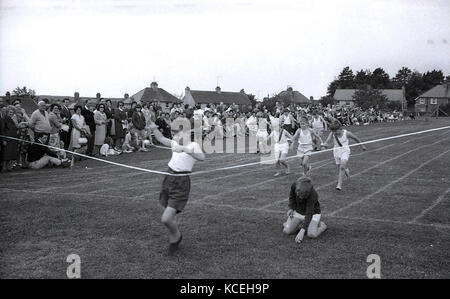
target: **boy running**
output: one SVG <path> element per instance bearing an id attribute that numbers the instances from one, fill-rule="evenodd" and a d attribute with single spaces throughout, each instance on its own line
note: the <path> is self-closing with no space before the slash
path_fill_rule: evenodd
<path id="1" fill-rule="evenodd" d="M 274 147 L 274 154 L 276 162 L 276 168 L 279 170 L 283 165 L 286 169 L 285 175 L 290 173 L 289 166 L 286 161 L 286 157 L 288 153 L 291 140 L 293 136 L 285 129 L 283 127 L 279 121 L 279 119 L 274 119 L 272 122 L 272 131 L 268 138 L 275 142 Z M 277 171 L 274 175 L 276 177 L 281 175 L 281 171 Z M 279 130 L 275 130 L 274 128 L 277 124 L 279 126 Z"/>
<path id="2" fill-rule="evenodd" d="M 291 142 L 294 142 L 298 137 L 298 144 L 297 155 L 303 168 L 303 175 L 307 175 L 307 174 L 311 169 L 309 162 L 309 158 L 313 150 L 313 137 L 317 138 L 322 144 L 322 139 L 308 127 L 308 121 L 306 117 L 301 117 L 300 122 L 300 127 L 294 135 Z"/>
<path id="3" fill-rule="evenodd" d="M 289 209 L 287 213 L 288 218 L 284 224 L 283 222 L 283 233 L 288 234 L 296 233 L 300 229 L 295 239 L 295 242 L 299 243 L 303 240 L 305 233 L 311 238 L 316 238 L 327 229 L 326 224 L 321 219 L 321 211 L 318 199 L 318 195 L 313 186 L 310 177 L 303 176 L 292 184 L 289 199 Z"/>
<path id="4" fill-rule="evenodd" d="M 172 148 L 172 157 L 168 164 L 168 172 L 177 176 L 166 175 L 163 182 L 160 197 L 160 203 L 165 208 L 160 221 L 167 227 L 169 239 L 169 255 L 173 254 L 177 249 L 182 239 L 182 235 L 178 227 L 176 215 L 183 210 L 188 200 L 190 189 L 190 178 L 189 176 L 196 161 L 202 161 L 206 158 L 199 144 L 195 142 L 191 142 L 191 137 L 190 130 L 183 126 L 183 130 L 176 131 L 172 128 L 174 132 L 174 136 L 172 140 L 164 137 L 155 124 L 151 121 L 149 127 L 158 141 L 164 145 Z"/>
<path id="5" fill-rule="evenodd" d="M 349 158 L 350 154 L 349 137 L 358 143 L 361 143 L 360 139 L 349 131 L 342 128 L 341 123 L 335 119 L 330 126 L 331 132 L 328 137 L 326 141 L 322 146 L 329 147 L 328 143 L 330 142 L 333 137 L 334 143 L 333 153 L 338 169 L 338 182 L 336 188 L 338 191 L 342 190 L 342 183 L 344 174 L 349 180 L 350 174 L 347 165 Z M 360 147 L 364 152 L 367 148 L 361 144 Z"/>
<path id="6" fill-rule="evenodd" d="M 314 132 L 315 133 L 322 138 L 323 136 L 323 132 L 327 130 L 327 124 L 326 122 L 321 115 L 319 115 L 317 111 L 313 111 L 312 114 L 311 125 L 312 129 Z M 317 139 L 316 141 L 315 148 L 316 150 L 320 150 L 320 144 L 317 144 Z"/>

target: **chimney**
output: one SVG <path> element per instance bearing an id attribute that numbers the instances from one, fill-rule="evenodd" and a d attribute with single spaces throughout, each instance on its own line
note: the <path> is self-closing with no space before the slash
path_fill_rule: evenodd
<path id="1" fill-rule="evenodd" d="M 220 94 L 221 93 L 221 89 L 218 85 L 215 89 L 216 92 Z"/>
<path id="2" fill-rule="evenodd" d="M 158 86 L 157 82 L 153 81 L 150 86 L 154 91 L 157 91 L 158 87 Z"/>

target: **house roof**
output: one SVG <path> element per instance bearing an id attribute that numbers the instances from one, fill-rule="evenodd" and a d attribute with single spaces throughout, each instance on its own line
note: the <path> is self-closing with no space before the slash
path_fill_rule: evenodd
<path id="1" fill-rule="evenodd" d="M 238 105 L 250 105 L 251 102 L 246 94 L 242 92 L 229 92 L 219 91 L 221 92 L 213 91 L 190 90 L 190 94 L 191 94 L 195 102 L 199 104 L 205 104 L 209 103 L 214 104 L 218 104 L 222 102 L 225 104 L 230 104 L 234 103 Z"/>
<path id="2" fill-rule="evenodd" d="M 333 98 L 338 101 L 354 101 L 353 95 L 354 95 L 357 90 L 358 89 L 337 89 L 334 94 Z M 400 101 L 400 102 L 405 100 L 404 96 L 403 91 L 402 89 L 382 89 L 381 91 L 383 95 L 387 97 L 389 101 Z"/>
<path id="3" fill-rule="evenodd" d="M 450 98 L 450 83 L 446 83 L 438 85 L 427 91 L 423 94 L 418 97 L 419 98 L 431 97 L 434 98 Z"/>
<path id="4" fill-rule="evenodd" d="M 293 88 L 288 88 L 288 89 L 279 93 L 279 97 L 281 97 L 283 101 L 287 103 L 302 104 L 306 104 L 310 103 L 310 100 L 308 98 L 298 91 L 291 89 Z"/>
<path id="5" fill-rule="evenodd" d="M 157 101 L 161 102 L 178 103 L 182 103 L 182 101 L 168 92 L 161 88 L 157 88 L 147 87 L 130 97 L 132 98 L 136 101 L 146 102 Z"/>

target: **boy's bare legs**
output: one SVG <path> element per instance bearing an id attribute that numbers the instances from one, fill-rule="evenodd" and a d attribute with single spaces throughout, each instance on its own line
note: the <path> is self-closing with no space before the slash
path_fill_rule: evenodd
<path id="1" fill-rule="evenodd" d="M 308 228 L 308 231 L 307 236 L 311 238 L 316 238 L 321 234 L 327 229 L 327 225 L 322 221 L 320 221 L 319 225 L 317 222 L 312 220 Z"/>
<path id="2" fill-rule="evenodd" d="M 347 175 L 347 177 L 349 177 L 349 173 L 347 167 L 347 160 L 341 160 L 341 162 L 338 166 L 338 182 L 336 188 L 336 189 L 341 190 L 342 188 L 342 183 L 344 175 L 348 174 Z"/>
<path id="3" fill-rule="evenodd" d="M 161 222 L 168 228 L 169 232 L 169 242 L 171 243 L 175 243 L 180 240 L 181 234 L 181 232 L 179 231 L 176 219 L 176 209 L 175 209 L 171 207 L 166 207 L 163 213 L 161 218 Z"/>
<path id="4" fill-rule="evenodd" d="M 309 156 L 307 155 L 305 155 L 303 159 L 302 165 L 303 167 L 303 171 L 304 175 L 307 175 L 310 170 L 309 160 Z"/>

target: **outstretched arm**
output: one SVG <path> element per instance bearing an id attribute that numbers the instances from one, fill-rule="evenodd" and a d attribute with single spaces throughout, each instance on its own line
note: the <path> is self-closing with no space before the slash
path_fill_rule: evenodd
<path id="1" fill-rule="evenodd" d="M 357 136 L 352 133 L 348 131 L 347 132 L 347 136 L 352 139 L 358 143 L 361 143 L 361 141 Z M 360 147 L 363 148 L 361 149 L 365 151 L 367 148 L 362 144 L 360 144 Z"/>
<path id="2" fill-rule="evenodd" d="M 154 122 L 150 121 L 149 129 L 150 127 L 150 129 L 153 133 L 156 139 L 162 144 L 168 147 L 172 147 L 172 140 L 165 137 L 162 134 L 158 129 L 158 127 Z"/>

